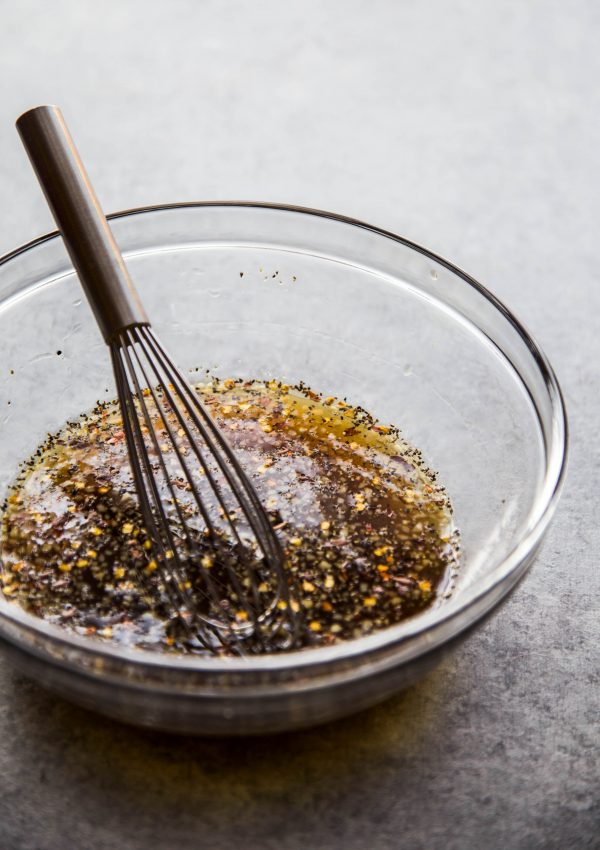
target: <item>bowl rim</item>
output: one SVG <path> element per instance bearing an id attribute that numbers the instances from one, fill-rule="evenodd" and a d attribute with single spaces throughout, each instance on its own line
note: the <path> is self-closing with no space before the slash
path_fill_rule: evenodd
<path id="1" fill-rule="evenodd" d="M 44 637 L 71 650 L 77 649 L 85 656 L 98 656 L 138 668 L 146 666 L 172 672 L 179 670 L 215 675 L 220 673 L 251 674 L 284 671 L 295 668 L 323 667 L 331 662 L 348 661 L 388 649 L 395 650 L 394 664 L 399 664 L 423 655 L 466 630 L 503 599 L 525 572 L 518 569 L 523 563 L 528 566 L 555 511 L 565 478 L 569 443 L 569 429 L 563 394 L 553 369 L 539 346 L 523 325 L 505 305 L 482 284 L 455 264 L 417 243 L 395 233 L 355 218 L 316 208 L 281 203 L 244 200 L 204 200 L 145 205 L 115 212 L 106 216 L 109 221 L 155 213 L 186 209 L 225 208 L 249 208 L 312 216 L 359 228 L 395 242 L 417 252 L 445 268 L 483 296 L 515 330 L 528 349 L 542 378 L 551 403 L 552 419 L 559 427 L 550 450 L 546 447 L 543 479 L 531 510 L 537 505 L 537 517 L 513 548 L 486 577 L 465 593 L 458 605 L 451 599 L 417 616 L 367 636 L 337 643 L 329 647 L 316 647 L 278 654 L 268 654 L 243 658 L 179 656 L 143 649 L 128 649 L 91 637 L 78 636 L 28 613 L 15 602 L 10 602 L 0 594 L 0 634 L 11 642 L 23 646 L 10 629 L 6 634 L 1 622 L 6 619 L 35 636 Z M 0 267 L 33 249 L 61 237 L 59 231 L 54 230 L 23 244 L 0 257 Z M 43 648 L 36 642 L 25 649 L 47 657 Z M 61 666 L 73 667 L 72 657 Z M 440 634 L 440 630 L 453 626 L 448 633 Z M 493 597 L 489 604 L 485 606 L 485 597 Z M 53 651 L 52 662 L 60 664 Z M 429 633 L 430 638 L 414 644 Z"/>

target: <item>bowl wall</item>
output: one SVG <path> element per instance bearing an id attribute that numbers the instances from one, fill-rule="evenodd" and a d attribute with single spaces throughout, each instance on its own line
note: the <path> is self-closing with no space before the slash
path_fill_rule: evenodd
<path id="1" fill-rule="evenodd" d="M 450 494 L 462 540 L 462 564 L 453 596 L 433 610 L 389 631 L 389 648 L 420 638 L 427 652 L 426 630 L 464 611 L 443 639 L 460 632 L 511 588 L 536 544 L 550 513 L 564 464 L 565 426 L 560 394 L 544 358 L 514 319 L 480 286 L 442 260 L 394 236 L 338 217 L 295 209 L 256 205 L 216 204 L 161 208 L 115 217 L 111 224 L 156 330 L 180 366 L 194 377 L 207 370 L 222 377 L 277 378 L 291 384 L 302 380 L 315 390 L 360 404 L 384 422 L 398 425 L 408 440 L 419 448 Z M 0 333 L 4 363 L 0 379 L 0 500 L 18 467 L 46 435 L 101 400 L 116 396 L 108 354 L 60 239 L 47 238 L 0 263 Z M 354 641 L 367 653 L 388 644 L 380 634 L 375 642 Z M 0 614 L 11 619 L 15 606 L 0 600 Z"/>

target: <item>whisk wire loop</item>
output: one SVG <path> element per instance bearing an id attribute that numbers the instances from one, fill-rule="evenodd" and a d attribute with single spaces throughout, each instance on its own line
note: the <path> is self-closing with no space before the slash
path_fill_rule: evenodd
<path id="1" fill-rule="evenodd" d="M 194 496 L 196 505 L 209 534 L 214 536 L 215 529 L 204 501 L 198 491 L 192 475 L 155 388 L 135 345 L 137 341 L 134 330 L 127 330 L 125 338 L 125 344 L 122 350 L 128 364 L 139 406 L 156 455 L 178 517 L 179 524 L 184 536 L 188 555 L 198 556 L 197 547 L 191 535 L 171 478 L 166 467 L 165 459 L 157 438 L 156 430 L 151 420 L 145 401 L 146 393 L 152 398 L 155 410 L 183 471 L 189 487 Z M 202 467 L 210 482 L 232 530 L 237 544 L 242 547 L 242 542 L 227 510 L 225 502 L 216 482 L 203 456 L 198 452 Z M 242 607 L 250 617 L 256 620 L 252 607 L 246 603 L 243 590 L 236 571 L 227 559 L 225 563 L 229 578 Z M 179 424 L 185 429 L 184 434 L 189 439 L 189 446 L 194 447 L 193 437 L 173 397 L 166 386 L 159 384 L 169 403 L 170 410 L 177 416 Z M 221 604 L 221 598 L 217 592 L 213 578 L 209 570 L 203 567 L 200 560 L 203 581 L 212 599 L 213 604 L 218 608 Z M 132 351 L 146 386 L 142 390 L 129 351 Z M 156 366 L 152 365 L 156 381 L 164 380 Z M 174 554 L 179 561 L 179 554 L 175 546 Z M 222 586 L 221 592 L 226 592 Z"/>
<path id="2" fill-rule="evenodd" d="M 132 326 L 115 335 L 110 346 L 123 418 L 124 429 L 142 512 L 163 584 L 191 639 L 196 637 L 204 647 L 219 651 L 224 645 L 243 655 L 248 643 L 266 648 L 275 641 L 292 646 L 298 632 L 292 597 L 284 568 L 284 551 L 248 478 L 220 430 L 185 377 L 178 371 L 149 326 Z M 191 565 L 199 579 L 192 591 L 187 580 Z M 190 459 L 199 463 L 195 474 Z"/>
<path id="3" fill-rule="evenodd" d="M 147 531 L 153 543 L 157 567 L 161 572 L 165 584 L 170 590 L 175 609 L 182 616 L 188 610 L 193 610 L 190 599 L 185 597 L 181 589 L 182 581 L 178 580 L 173 588 L 172 578 L 165 569 L 167 551 L 173 552 L 178 573 L 182 573 L 183 567 L 179 560 L 174 540 L 155 479 L 150 468 L 150 459 L 145 449 L 144 442 L 133 397 L 130 392 L 119 349 L 111 346 L 111 353 L 118 394 L 123 414 L 123 428 L 128 448 L 129 457 L 141 511 Z M 211 645 L 200 631 L 197 636 L 200 642 L 205 648 L 210 649 Z M 188 635 L 193 634 L 185 616 L 181 617 L 181 621 L 185 624 Z M 146 579 L 141 573 L 138 577 L 143 584 Z"/>

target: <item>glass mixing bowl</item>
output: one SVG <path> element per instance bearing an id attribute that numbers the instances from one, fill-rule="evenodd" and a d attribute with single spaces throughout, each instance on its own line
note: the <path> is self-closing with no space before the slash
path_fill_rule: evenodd
<path id="1" fill-rule="evenodd" d="M 399 425 L 409 441 L 420 448 L 451 496 L 462 539 L 462 564 L 453 594 L 423 614 L 373 635 L 333 646 L 274 656 L 232 659 L 170 657 L 141 650 L 124 650 L 97 639 L 78 637 L 27 614 L 15 603 L 0 597 L 0 644 L 16 664 L 39 683 L 78 703 L 132 723 L 188 733 L 235 734 L 266 732 L 307 726 L 365 708 L 413 682 L 510 593 L 529 566 L 555 508 L 564 471 L 567 439 L 565 413 L 557 381 L 540 349 L 508 310 L 477 282 L 438 256 L 397 236 L 347 218 L 313 210 L 254 203 L 196 203 L 138 209 L 111 216 L 112 227 L 155 328 L 183 369 L 201 367 L 223 377 L 277 378 L 291 384 L 302 380 L 316 390 L 362 405 L 381 420 Z M 0 377 L 0 500 L 23 461 L 47 434 L 115 392 L 108 354 L 60 238 L 54 232 L 0 259 L 0 333 L 3 361 Z"/>

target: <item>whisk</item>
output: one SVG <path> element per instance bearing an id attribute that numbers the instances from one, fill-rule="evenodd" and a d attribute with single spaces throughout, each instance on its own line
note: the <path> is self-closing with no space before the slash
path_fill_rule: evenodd
<path id="1" fill-rule="evenodd" d="M 148 566 L 139 573 L 141 582 L 153 571 L 158 571 L 162 590 L 189 642 L 216 654 L 229 650 L 239 654 L 293 647 L 298 637 L 298 608 L 290 591 L 281 544 L 259 497 L 222 433 L 153 331 L 58 107 L 41 105 L 22 114 L 16 125 L 110 351 L 133 479 L 151 548 Z"/>

